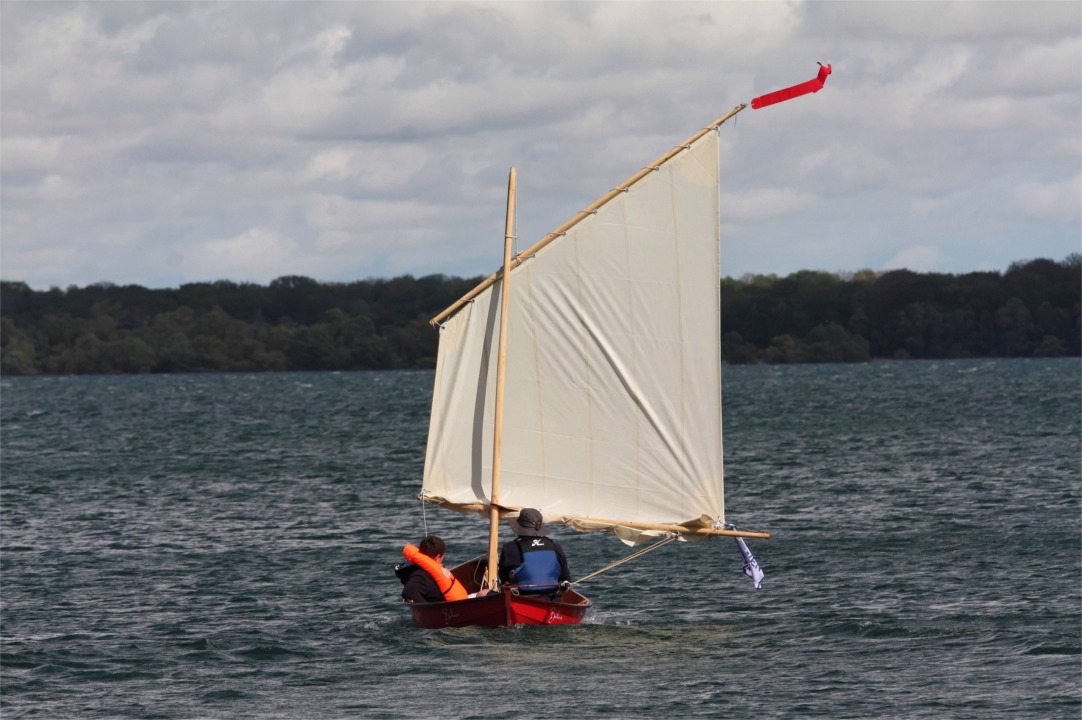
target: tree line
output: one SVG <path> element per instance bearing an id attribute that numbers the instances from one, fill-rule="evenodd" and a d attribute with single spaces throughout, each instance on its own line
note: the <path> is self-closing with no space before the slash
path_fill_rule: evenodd
<path id="1" fill-rule="evenodd" d="M 0 373 L 7 375 L 397 369 L 434 368 L 438 336 L 427 321 L 482 280 L 435 275 L 326 284 L 301 276 L 285 276 L 264 285 L 224 281 L 186 284 L 174 290 L 103 284 L 36 291 L 21 282 L 0 281 Z M 722 279 L 723 358 L 730 363 L 861 362 L 876 358 L 1046 357 L 1082 354 L 1082 256 L 1074 254 L 1060 262 L 1043 259 L 1014 263 L 1007 271 L 952 274 L 862 271 L 848 276 L 806 270 L 781 278 L 761 275 Z"/>

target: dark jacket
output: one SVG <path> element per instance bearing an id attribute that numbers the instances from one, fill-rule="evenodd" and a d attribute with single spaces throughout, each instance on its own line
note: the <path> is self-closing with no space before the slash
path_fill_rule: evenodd
<path id="1" fill-rule="evenodd" d="M 427 572 L 419 566 L 412 563 L 402 563 L 395 567 L 395 572 L 404 585 L 402 596 L 406 602 L 417 603 L 441 602 L 445 599 L 438 586 L 435 579 Z"/>
<path id="2" fill-rule="evenodd" d="M 504 545 L 500 554 L 498 575 L 502 581 L 513 584 L 536 585 L 543 586 L 535 589 L 542 592 L 550 590 L 562 582 L 571 580 L 565 553 L 557 542 L 547 537 L 536 537 L 520 536 Z"/>

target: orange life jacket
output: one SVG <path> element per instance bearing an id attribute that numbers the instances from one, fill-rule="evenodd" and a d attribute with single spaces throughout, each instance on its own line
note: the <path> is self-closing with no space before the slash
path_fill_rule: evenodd
<path id="1" fill-rule="evenodd" d="M 446 569 L 437 561 L 421 552 L 418 547 L 411 545 L 406 545 L 403 550 L 403 554 L 407 561 L 414 563 L 427 572 L 436 582 L 438 588 L 447 601 L 451 601 L 467 599 L 468 593 L 461 583 Z"/>

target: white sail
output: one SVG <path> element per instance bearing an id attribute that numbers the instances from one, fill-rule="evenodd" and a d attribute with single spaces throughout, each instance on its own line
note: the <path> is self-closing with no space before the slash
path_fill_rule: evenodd
<path id="1" fill-rule="evenodd" d="M 538 507 L 548 522 L 561 522 L 582 529 L 612 527 L 612 522 L 678 524 L 725 523 L 721 424 L 719 151 L 717 131 L 709 131 L 514 268 L 511 272 L 500 505 L 509 509 Z M 482 511 L 490 492 L 496 355 L 500 299 L 496 281 L 442 323 L 424 477 L 425 498 L 462 511 Z M 617 534 L 634 540 L 635 531 Z"/>

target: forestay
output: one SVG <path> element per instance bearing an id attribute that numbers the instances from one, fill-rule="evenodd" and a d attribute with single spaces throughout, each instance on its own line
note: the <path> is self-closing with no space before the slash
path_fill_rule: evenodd
<path id="1" fill-rule="evenodd" d="M 612 528 L 611 521 L 702 525 L 704 517 L 724 524 L 724 504 L 721 417 L 719 133 L 709 131 L 511 270 L 500 505 L 509 510 L 528 506 L 540 509 L 548 522 L 562 522 L 579 529 Z M 499 282 L 492 284 L 442 323 L 424 476 L 425 498 L 460 511 L 483 511 L 491 484 L 493 404 L 500 305 Z M 635 541 L 639 531 L 613 528 L 626 541 Z"/>

